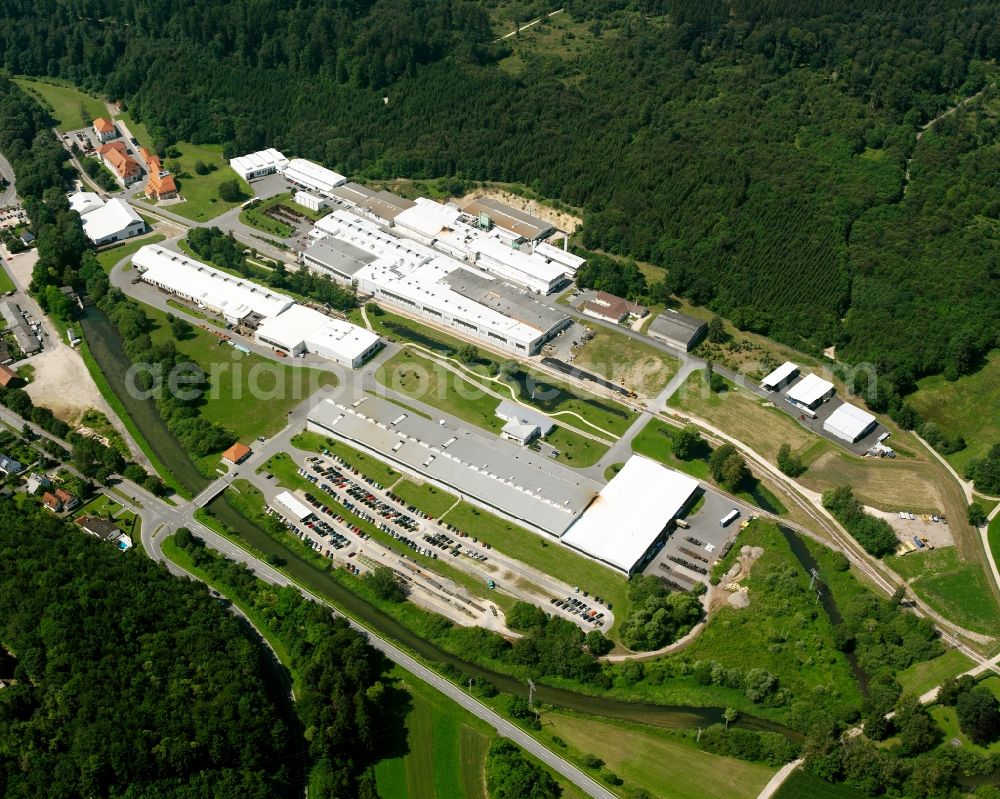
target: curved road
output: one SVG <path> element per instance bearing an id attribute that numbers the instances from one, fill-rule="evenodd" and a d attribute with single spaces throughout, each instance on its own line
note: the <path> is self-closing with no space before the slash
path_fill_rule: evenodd
<path id="1" fill-rule="evenodd" d="M 6 206 L 14 203 L 16 199 L 15 176 L 12 166 L 3 154 L 0 154 L 0 177 L 7 181 L 8 185 L 0 194 L 0 206 Z"/>

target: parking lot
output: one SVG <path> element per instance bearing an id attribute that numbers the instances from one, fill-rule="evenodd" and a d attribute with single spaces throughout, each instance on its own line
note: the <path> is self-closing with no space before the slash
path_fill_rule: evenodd
<path id="1" fill-rule="evenodd" d="M 690 590 L 698 581 L 707 584 L 712 565 L 725 554 L 728 545 L 736 538 L 742 522 L 750 518 L 752 511 L 750 506 L 731 499 L 702 485 L 704 500 L 696 511 L 685 518 L 686 528 L 678 526 L 668 537 L 663 547 L 653 558 L 642 573 L 657 577 L 668 582 L 673 589 Z M 720 520 L 736 508 L 740 516 L 723 528 L 720 524 Z"/>

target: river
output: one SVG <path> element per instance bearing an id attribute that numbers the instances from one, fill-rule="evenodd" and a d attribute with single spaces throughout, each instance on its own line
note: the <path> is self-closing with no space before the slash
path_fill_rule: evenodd
<path id="1" fill-rule="evenodd" d="M 215 517 L 257 551 L 282 557 L 287 563 L 284 569 L 297 580 L 322 595 L 382 635 L 408 648 L 431 663 L 448 664 L 466 674 L 492 683 L 504 693 L 527 696 L 527 686 L 513 677 L 495 672 L 447 653 L 409 630 L 397 621 L 366 602 L 320 569 L 302 560 L 232 508 L 222 495 L 207 506 Z M 134 398 L 124 389 L 128 360 L 123 348 L 121 337 L 102 311 L 90 307 L 81 321 L 87 342 L 99 366 L 151 448 L 184 487 L 194 495 L 208 484 L 208 480 L 199 473 L 165 425 L 152 401 Z M 534 695 L 541 702 L 593 715 L 646 723 L 665 728 L 690 729 L 722 722 L 723 708 L 644 704 L 583 694 L 538 683 Z M 742 713 L 735 724 L 748 729 L 774 731 L 799 740 L 801 735 L 780 724 Z"/>

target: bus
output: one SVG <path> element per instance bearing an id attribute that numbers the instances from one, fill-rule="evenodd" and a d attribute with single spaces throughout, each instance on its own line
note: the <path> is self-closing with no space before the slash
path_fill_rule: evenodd
<path id="1" fill-rule="evenodd" d="M 734 521 L 739 518 L 741 514 L 738 508 L 733 508 L 729 513 L 720 520 L 720 526 L 724 528 Z"/>

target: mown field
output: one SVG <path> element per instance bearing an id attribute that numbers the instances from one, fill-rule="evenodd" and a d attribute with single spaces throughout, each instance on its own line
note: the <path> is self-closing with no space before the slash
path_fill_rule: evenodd
<path id="1" fill-rule="evenodd" d="M 896 676 L 904 691 L 919 696 L 944 682 L 945 680 L 963 673 L 968 670 L 974 665 L 971 659 L 956 649 L 951 649 L 944 654 L 932 660 L 915 663 Z"/>
<path id="2" fill-rule="evenodd" d="M 956 623 L 970 630 L 992 636 L 1000 636 L 1000 612 L 989 581 L 981 564 L 962 561 L 953 546 L 934 550 L 915 552 L 899 557 L 886 558 L 886 564 L 907 580 L 911 588 L 939 612 Z"/>
<path id="3" fill-rule="evenodd" d="M 563 739 L 569 747 L 564 751 L 576 759 L 584 755 L 594 755 L 604 761 L 609 769 L 623 779 L 622 794 L 628 796 L 630 791 L 640 788 L 661 799 L 754 799 L 776 770 L 763 765 L 713 755 L 702 751 L 677 735 L 643 725 L 604 721 L 561 712 L 547 712 L 542 717 L 543 733 Z"/>
<path id="4" fill-rule="evenodd" d="M 774 799 L 868 799 L 868 795 L 856 788 L 845 783 L 833 784 L 827 782 L 809 772 L 799 769 L 789 776 L 776 795 Z"/>
<path id="5" fill-rule="evenodd" d="M 103 251 L 96 256 L 98 261 L 106 272 L 110 273 L 111 269 L 122 259 L 132 255 L 145 245 L 157 243 L 163 241 L 165 237 L 161 234 L 157 233 L 147 235 L 123 245 L 115 248 Z"/>
<path id="6" fill-rule="evenodd" d="M 928 377 L 918 382 L 918 391 L 908 399 L 925 420 L 936 423 L 948 437 L 961 436 L 966 440 L 966 448 L 945 458 L 961 473 L 971 459 L 984 455 L 993 444 L 1000 443 L 1000 349 L 989 354 L 981 369 L 974 373 L 949 382 L 941 376 Z"/>
<path id="7" fill-rule="evenodd" d="M 573 363 L 582 369 L 593 372 L 616 384 L 622 385 L 647 397 L 652 397 L 659 393 L 678 370 L 680 364 L 676 359 L 645 343 L 631 338 L 625 334 L 594 326 L 594 336 L 576 353 Z"/>
<path id="8" fill-rule="evenodd" d="M 66 83 L 53 83 L 27 78 L 17 78 L 13 81 L 30 94 L 40 99 L 52 109 L 52 115 L 59 130 L 64 132 L 79 129 L 90 125 L 93 119 L 102 116 L 108 117 L 107 109 L 103 101 L 88 94 Z"/>

